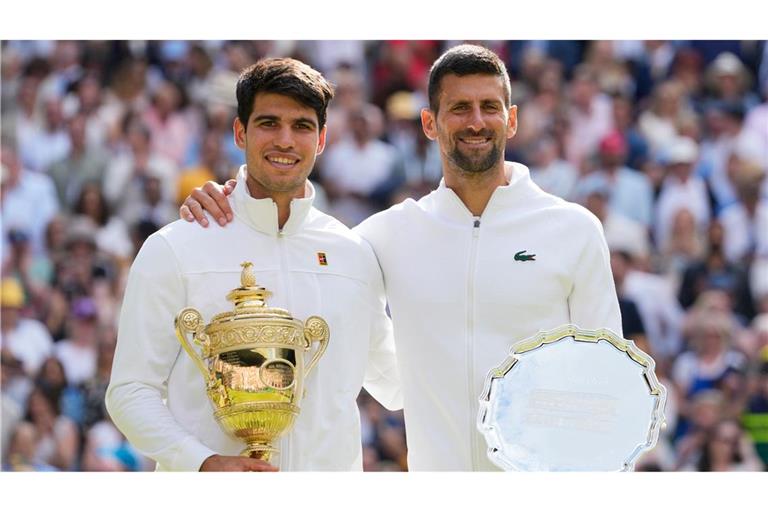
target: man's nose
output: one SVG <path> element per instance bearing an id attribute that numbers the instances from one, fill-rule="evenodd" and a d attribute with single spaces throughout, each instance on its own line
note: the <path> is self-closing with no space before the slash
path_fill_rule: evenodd
<path id="1" fill-rule="evenodd" d="M 485 121 L 482 110 L 478 105 L 471 110 L 469 120 L 468 128 L 476 132 L 478 132 L 485 128 Z"/>
<path id="2" fill-rule="evenodd" d="M 294 144 L 294 140 L 293 133 L 290 126 L 285 126 L 280 129 L 276 136 L 274 140 L 274 144 L 277 148 L 282 149 L 288 149 L 293 148 Z"/>

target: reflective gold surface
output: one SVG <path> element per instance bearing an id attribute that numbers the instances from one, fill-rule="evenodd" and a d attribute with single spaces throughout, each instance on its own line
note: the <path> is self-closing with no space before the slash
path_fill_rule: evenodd
<path id="1" fill-rule="evenodd" d="M 177 337 L 206 380 L 208 395 L 216 409 L 214 415 L 223 430 L 245 442 L 247 447 L 241 454 L 268 461 L 278 451 L 274 446 L 275 440 L 292 426 L 299 411 L 299 402 L 303 396 L 305 379 L 326 350 L 330 335 L 328 325 L 322 318 L 315 316 L 308 318 L 304 323 L 294 318 L 284 309 L 267 307 L 266 300 L 272 293 L 257 285 L 251 262 L 242 263 L 241 287 L 232 290 L 226 298 L 234 303 L 234 309 L 214 316 L 209 324 L 205 325 L 201 314 L 193 308 L 185 308 L 176 316 L 175 325 Z M 305 367 L 304 356 L 315 341 L 319 344 L 309 363 Z M 200 347 L 202 356 L 198 354 L 193 344 Z"/>

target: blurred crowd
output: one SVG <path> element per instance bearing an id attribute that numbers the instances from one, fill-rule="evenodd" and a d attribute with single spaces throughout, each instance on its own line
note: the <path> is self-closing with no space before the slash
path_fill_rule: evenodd
<path id="1" fill-rule="evenodd" d="M 139 246 L 156 229 L 178 218 L 178 204 L 195 187 L 209 180 L 224 182 L 245 160 L 232 138 L 236 81 L 240 70 L 264 56 L 293 56 L 323 72 L 337 88 L 328 116 L 328 145 L 311 177 L 318 192 L 316 206 L 352 226 L 373 213 L 409 197 L 418 198 L 439 184 L 441 172 L 438 148 L 422 134 L 418 112 L 427 104 L 426 81 L 430 65 L 443 50 L 462 41 L 3 41 L 2 46 L 2 330 L 2 469 L 48 471 L 151 470 L 155 465 L 136 451 L 112 424 L 103 406 L 116 340 L 116 326 L 127 273 Z M 639 460 L 638 470 L 761 471 L 768 465 L 768 61 L 768 44 L 758 41 L 482 41 L 508 63 L 520 129 L 507 145 L 507 159 L 525 163 L 542 189 L 588 207 L 604 224 L 626 335 L 656 359 L 657 375 L 669 391 L 666 425 L 657 448 Z M 405 470 L 407 448 L 401 412 L 386 411 L 363 391 L 360 396 L 365 470 Z"/>

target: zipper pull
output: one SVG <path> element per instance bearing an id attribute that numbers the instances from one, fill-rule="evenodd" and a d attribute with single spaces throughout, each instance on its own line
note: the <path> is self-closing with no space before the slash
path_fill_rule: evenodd
<path id="1" fill-rule="evenodd" d="M 473 227 L 475 228 L 479 228 L 480 226 L 480 217 L 475 217 Z"/>

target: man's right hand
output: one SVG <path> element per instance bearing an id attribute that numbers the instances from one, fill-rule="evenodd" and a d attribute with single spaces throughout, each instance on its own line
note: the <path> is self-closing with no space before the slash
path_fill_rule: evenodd
<path id="1" fill-rule="evenodd" d="M 258 459 L 239 456 L 234 456 L 212 455 L 206 459 L 200 467 L 199 471 L 228 471 L 251 472 L 277 472 L 278 468 Z"/>
<path id="2" fill-rule="evenodd" d="M 233 179 L 227 181 L 223 186 L 211 181 L 206 182 L 203 186 L 194 188 L 192 192 L 184 201 L 179 210 L 179 217 L 190 222 L 196 221 L 204 227 L 208 227 L 208 221 L 203 211 L 207 211 L 221 226 L 224 226 L 233 219 L 233 214 L 227 198 L 232 192 L 236 185 L 237 181 Z"/>

